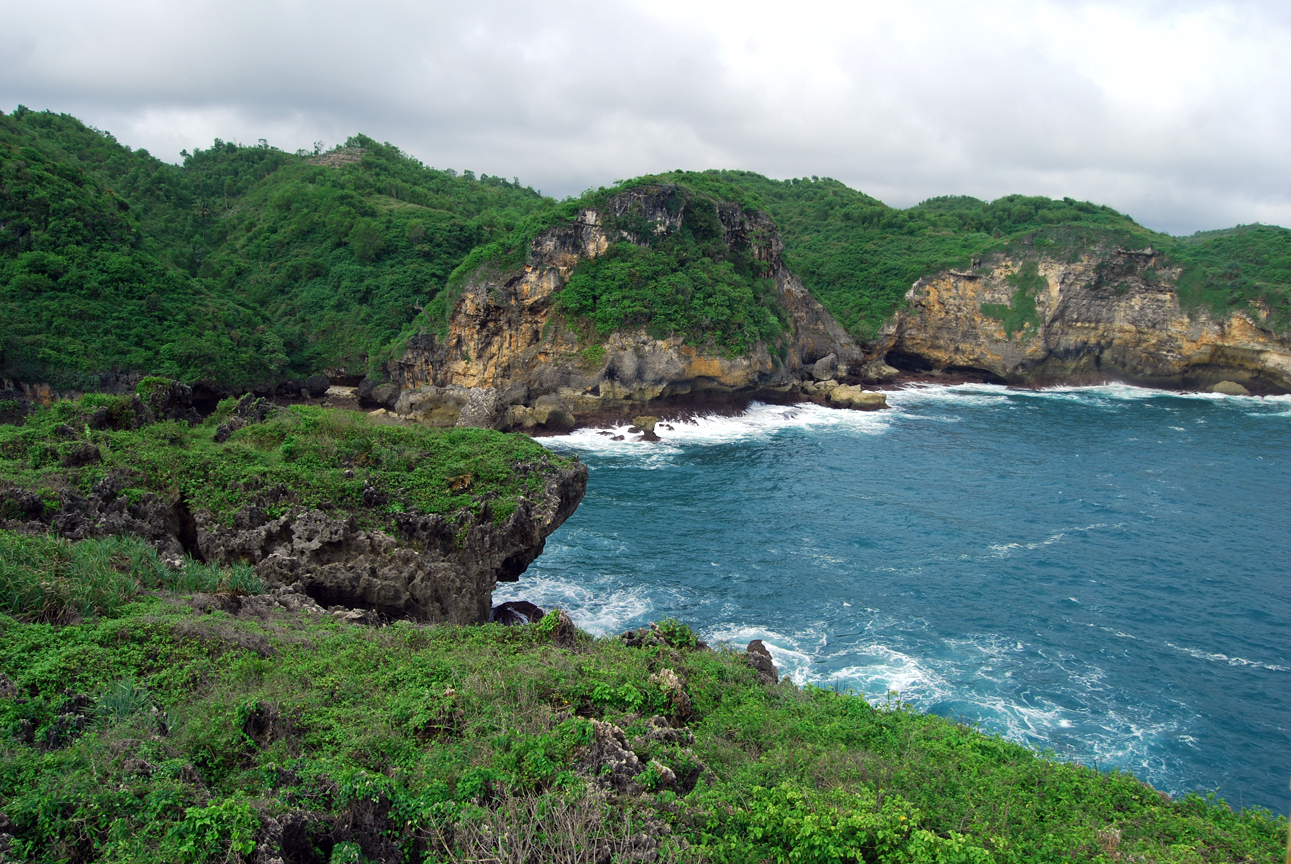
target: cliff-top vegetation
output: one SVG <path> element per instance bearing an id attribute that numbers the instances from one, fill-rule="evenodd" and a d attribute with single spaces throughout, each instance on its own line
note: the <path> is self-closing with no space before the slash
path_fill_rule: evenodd
<path id="1" fill-rule="evenodd" d="M 426 323 L 445 336 L 454 302 L 467 281 L 475 277 L 504 278 L 527 262 L 532 242 L 547 228 L 572 224 L 580 210 L 596 211 L 609 246 L 601 256 L 580 262 L 555 300 L 557 309 L 572 320 L 584 323 L 593 342 L 621 329 L 644 329 L 657 339 L 679 334 L 690 344 L 730 355 L 746 354 L 757 342 L 774 344 L 787 328 L 787 313 L 776 300 L 773 268 L 756 254 L 755 243 L 767 241 L 754 227 L 730 241 L 718 210 L 731 198 L 683 185 L 642 182 L 591 191 L 530 217 L 504 238 L 474 250 L 449 278 L 448 286 L 427 309 Z M 753 223 L 759 214 L 737 206 L 727 217 Z M 648 215 L 643 201 L 657 199 L 663 212 Z"/>
<path id="2" fill-rule="evenodd" d="M 502 178 L 430 169 L 393 148 L 358 135 L 332 154 L 288 153 L 261 144 L 248 146 L 219 141 L 172 166 L 65 115 L 21 110 L 0 117 L 0 363 L 0 376 L 49 381 L 63 388 L 95 388 L 99 373 L 114 368 L 238 386 L 341 369 L 358 376 L 441 286 L 467 253 L 550 202 L 533 190 Z"/>
<path id="3" fill-rule="evenodd" d="M 605 260 L 580 267 L 564 308 L 598 332 L 636 325 L 734 354 L 784 328 L 761 269 L 738 250 L 717 245 L 702 210 L 721 201 L 770 214 L 784 241 L 786 262 L 849 332 L 864 341 L 894 312 L 914 280 L 997 252 L 1067 257 L 1152 245 L 1164 253 L 1163 264 L 1183 267 L 1178 292 L 1185 307 L 1221 316 L 1257 303 L 1271 313 L 1270 326 L 1283 327 L 1291 318 L 1291 230 L 1252 225 L 1178 239 L 1150 231 L 1107 207 L 1066 199 L 1008 196 L 988 203 L 968 197 L 938 197 L 902 211 L 826 177 L 779 181 L 740 171 L 676 172 L 640 178 L 559 203 L 505 178 L 428 168 L 391 146 L 358 135 L 334 151 L 287 153 L 268 146 L 217 142 L 172 166 L 65 115 L 20 109 L 0 121 L 0 377 L 49 382 L 62 389 L 95 389 L 107 370 L 153 373 L 236 388 L 303 377 L 323 370 L 357 377 L 379 368 L 419 328 L 442 329 L 461 284 L 484 264 L 504 269 L 522 265 L 536 234 L 621 191 L 659 183 L 678 186 L 679 206 L 693 210 L 676 233 L 638 235 L 645 243 L 616 242 Z"/>
<path id="4" fill-rule="evenodd" d="M 224 400 L 213 414 L 194 427 L 182 420 L 159 419 L 146 399 L 92 394 L 78 400 L 62 400 L 27 417 L 24 426 L 0 425 L 0 519 L 51 518 L 60 509 L 66 491 L 88 496 L 106 479 L 131 506 L 152 495 L 170 504 L 180 499 L 191 512 L 205 511 L 227 525 L 244 505 L 256 504 L 272 519 L 292 509 L 324 509 L 336 515 L 351 514 L 360 525 L 389 528 L 400 514 L 490 514 L 496 522 L 508 518 L 522 497 L 539 498 L 544 490 L 544 468 L 566 462 L 524 435 L 481 430 L 377 425 L 362 413 L 302 406 L 280 409 L 260 399 Z M 8 495 L 8 489 L 26 490 L 37 498 Z"/>
<path id="5" fill-rule="evenodd" d="M 1220 317 L 1258 302 L 1272 313 L 1272 326 L 1291 327 L 1291 230 L 1275 226 L 1247 226 L 1177 238 L 1148 229 L 1108 207 L 1075 200 L 1011 195 L 988 202 L 967 196 L 935 197 L 905 210 L 892 207 L 832 179 L 813 177 L 776 181 L 747 171 L 673 172 L 643 179 L 655 182 L 676 182 L 699 189 L 739 190 L 746 202 L 771 214 L 784 239 L 786 263 L 802 276 L 804 283 L 856 339 L 868 340 L 902 303 L 905 294 L 917 279 L 949 269 L 971 270 L 975 261 L 998 252 L 1029 259 L 1042 254 L 1068 261 L 1086 253 L 1101 257 L 1119 248 L 1138 250 L 1150 246 L 1162 252 L 1159 268 L 1181 266 L 1179 294 L 1183 307 Z"/>

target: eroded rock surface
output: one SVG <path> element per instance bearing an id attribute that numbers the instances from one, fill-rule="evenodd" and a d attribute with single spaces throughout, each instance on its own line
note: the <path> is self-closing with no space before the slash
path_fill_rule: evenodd
<path id="1" fill-rule="evenodd" d="M 467 523 L 438 515 L 398 514 L 394 531 L 359 528 L 353 516 L 333 516 L 319 510 L 293 511 L 271 520 L 259 507 L 248 506 L 238 513 L 232 526 L 222 525 L 203 512 L 195 515 L 198 551 L 205 560 L 223 563 L 247 562 L 269 584 L 294 585 L 323 605 L 368 608 L 392 618 L 408 618 L 424 622 L 481 623 L 489 620 L 492 592 L 498 581 L 514 581 L 542 551 L 546 538 L 570 516 L 586 491 L 587 468 L 579 464 L 550 471 L 540 500 L 523 500 L 505 521 L 496 525 L 487 507 Z"/>
<path id="2" fill-rule="evenodd" d="M 917 281 L 907 296 L 909 307 L 898 313 L 869 348 L 889 364 L 919 371 L 975 371 L 1004 382 L 1031 385 L 1100 383 L 1111 379 L 1148 386 L 1205 390 L 1225 380 L 1259 392 L 1291 392 L 1291 335 L 1269 327 L 1270 311 L 1254 304 L 1218 321 L 1203 311 L 1184 313 L 1174 289 L 1181 271 L 1164 263 L 1151 251 L 1102 250 L 1088 252 L 1072 262 L 1040 256 L 1034 259 L 1041 284 L 1030 296 L 1036 306 L 1034 316 L 1014 315 L 1012 334 L 1006 328 L 1007 310 L 1016 309 L 1017 276 L 1028 262 L 1000 256 L 972 274 L 947 272 Z"/>
<path id="3" fill-rule="evenodd" d="M 545 539 L 573 513 L 586 491 L 587 467 L 577 462 L 567 467 L 543 466 L 543 493 L 522 501 L 505 521 L 496 524 L 487 505 L 474 514 L 397 514 L 388 530 L 360 527 L 354 516 L 296 508 L 272 519 L 258 503 L 243 507 L 228 526 L 205 511 L 190 513 L 182 498 L 165 499 L 149 492 L 135 499 L 122 493 L 132 485 L 129 475 L 112 475 L 97 482 L 88 496 L 64 488 L 57 508 L 50 508 L 39 495 L 18 488 L 0 489 L 0 513 L 18 513 L 18 518 L 0 519 L 0 527 L 30 533 L 54 533 L 73 540 L 121 535 L 136 535 L 156 545 L 169 565 L 179 567 L 185 552 L 201 560 L 228 565 L 241 562 L 251 565 L 269 588 L 291 586 L 324 608 L 369 609 L 389 618 L 407 618 L 425 622 L 480 623 L 489 620 L 492 592 L 498 581 L 515 581 L 544 548 Z"/>

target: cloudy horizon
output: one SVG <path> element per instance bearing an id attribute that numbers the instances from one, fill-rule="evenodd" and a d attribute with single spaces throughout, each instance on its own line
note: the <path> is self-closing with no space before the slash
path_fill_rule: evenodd
<path id="1" fill-rule="evenodd" d="M 937 195 L 964 194 L 990 200 L 1011 193 L 1085 199 L 1110 206 L 1155 229 L 1180 234 L 1257 222 L 1291 226 L 1291 171 L 1284 157 L 1291 119 L 1291 11 L 1271 2 L 1083 3 L 1058 0 L 904 4 L 807 2 L 792 7 L 762 2 L 552 2 L 540 6 L 503 0 L 473 4 L 242 2 L 176 4 L 131 0 L 112 5 L 58 0 L 12 9 L 0 39 L 0 107 L 66 112 L 168 162 L 217 138 L 253 143 L 262 138 L 286 151 L 336 145 L 357 132 L 393 144 L 430 166 L 512 177 L 558 198 L 633 176 L 673 169 L 742 168 L 775 177 L 829 176 L 900 208 Z"/>

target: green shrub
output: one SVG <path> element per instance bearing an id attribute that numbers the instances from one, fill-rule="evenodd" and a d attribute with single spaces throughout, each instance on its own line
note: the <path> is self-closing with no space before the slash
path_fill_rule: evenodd
<path id="1" fill-rule="evenodd" d="M 249 803 L 236 797 L 231 797 L 205 807 L 186 807 L 184 818 L 167 833 L 163 846 L 164 850 L 175 855 L 178 861 L 198 863 L 211 861 L 246 860 L 255 849 L 255 837 L 261 822 L 252 810 Z"/>

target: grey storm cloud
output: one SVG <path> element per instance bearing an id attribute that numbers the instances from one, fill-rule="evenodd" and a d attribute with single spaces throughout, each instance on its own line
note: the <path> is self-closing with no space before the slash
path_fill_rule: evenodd
<path id="1" fill-rule="evenodd" d="M 803 2 L 475 2 L 170 2 L 48 2 L 10 6 L 0 38 L 0 105 L 68 112 L 168 161 L 218 138 L 251 142 L 261 138 L 287 150 L 341 142 L 357 131 L 395 144 L 427 164 L 509 176 L 560 197 L 638 174 L 671 169 L 741 168 L 774 176 L 831 176 L 898 207 L 941 194 L 1070 196 L 1108 204 L 1157 229 L 1178 233 L 1260 221 L 1291 226 L 1291 168 L 1286 157 L 1291 121 L 1291 19 L 1283 3 L 1128 2 L 1110 3 L 1002 0 L 973 3 Z"/>

